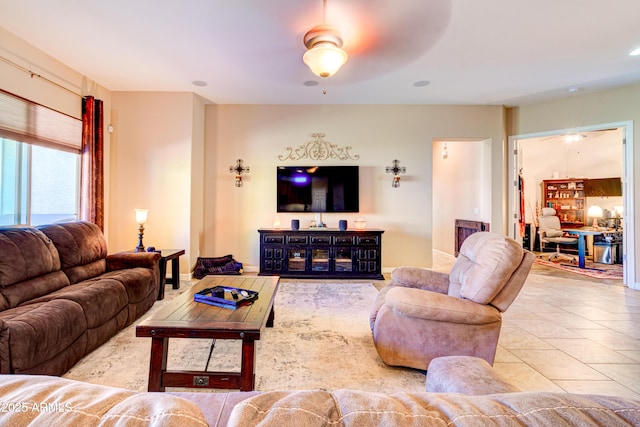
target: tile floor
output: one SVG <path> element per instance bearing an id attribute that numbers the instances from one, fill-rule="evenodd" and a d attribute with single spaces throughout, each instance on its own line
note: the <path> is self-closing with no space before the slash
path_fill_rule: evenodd
<path id="1" fill-rule="evenodd" d="M 618 280 L 600 280 L 563 272 L 535 264 L 522 291 L 503 317 L 503 325 L 498 347 L 494 368 L 509 378 L 511 382 L 523 391 L 564 391 L 568 392 L 616 395 L 640 399 L 640 291 L 628 289 Z M 434 251 L 434 269 L 447 272 L 455 258 Z"/>

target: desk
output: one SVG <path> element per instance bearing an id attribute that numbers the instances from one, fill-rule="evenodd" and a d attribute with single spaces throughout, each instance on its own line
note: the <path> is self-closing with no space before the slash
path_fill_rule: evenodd
<path id="1" fill-rule="evenodd" d="M 158 300 L 162 300 L 164 297 L 164 288 L 166 283 L 172 284 L 173 289 L 179 289 L 180 285 L 179 275 L 180 271 L 179 266 L 179 257 L 185 254 L 185 249 L 160 249 L 161 258 L 159 262 L 160 278 Z M 171 269 L 172 275 L 171 279 L 166 279 L 167 264 L 171 260 Z"/>
<path id="2" fill-rule="evenodd" d="M 588 227 L 577 229 L 562 229 L 566 233 L 578 235 L 578 244 L 579 268 L 585 268 L 585 254 L 586 250 L 585 235 L 592 235 L 609 234 L 617 232 L 606 229 L 596 229 Z"/>

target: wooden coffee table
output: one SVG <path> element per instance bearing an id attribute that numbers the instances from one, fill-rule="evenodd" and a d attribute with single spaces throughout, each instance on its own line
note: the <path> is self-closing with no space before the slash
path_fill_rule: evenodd
<path id="1" fill-rule="evenodd" d="M 210 388 L 237 389 L 250 392 L 255 386 L 255 341 L 260 339 L 263 328 L 273 326 L 274 314 L 273 306 L 279 283 L 279 277 L 215 276 L 206 276 L 189 290 L 151 317 L 136 326 L 136 337 L 152 337 L 148 390 L 152 392 L 165 391 L 165 387 Z M 180 371 L 167 371 L 168 347 L 170 338 L 198 338 L 242 340 L 242 348 L 240 372 Z M 235 310 L 208 305 L 193 301 L 193 294 L 203 289 L 218 285 L 254 290 L 259 292 L 259 297 L 253 304 L 241 307 Z"/>

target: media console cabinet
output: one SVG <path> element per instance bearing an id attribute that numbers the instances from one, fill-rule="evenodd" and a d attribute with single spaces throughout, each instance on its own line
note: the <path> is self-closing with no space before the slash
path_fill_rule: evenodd
<path id="1" fill-rule="evenodd" d="M 260 275 L 275 275 L 292 278 L 317 278 L 372 279 L 380 280 L 384 278 L 381 272 L 381 242 L 383 230 L 373 229 L 341 231 L 337 229 L 320 228 L 316 229 L 291 230 L 260 229 Z"/>

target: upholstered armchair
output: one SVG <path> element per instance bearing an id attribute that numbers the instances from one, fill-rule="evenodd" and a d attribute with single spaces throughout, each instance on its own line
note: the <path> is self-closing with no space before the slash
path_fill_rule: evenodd
<path id="1" fill-rule="evenodd" d="M 512 304 L 524 283 L 535 257 L 532 253 L 524 249 L 513 239 L 495 233 L 479 232 L 471 235 L 462 244 L 459 255 L 449 274 L 411 267 L 399 267 L 392 272 L 391 281 L 380 291 L 371 314 L 371 326 L 375 346 L 382 360 L 388 365 L 409 367 L 425 371 L 432 359 L 442 356 L 476 356 L 493 364 L 502 322 L 502 313 Z"/>

